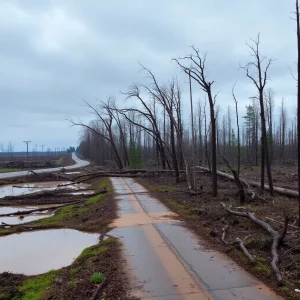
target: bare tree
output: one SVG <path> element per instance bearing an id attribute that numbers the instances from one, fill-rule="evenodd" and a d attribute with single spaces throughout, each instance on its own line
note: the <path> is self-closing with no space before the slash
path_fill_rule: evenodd
<path id="1" fill-rule="evenodd" d="M 297 126 L 298 154 L 298 183 L 299 203 L 299 228 L 300 226 L 300 81 L 300 31 L 300 22 L 299 9 L 299 5 L 298 0 L 296 0 L 296 17 L 297 31 L 296 29 L 297 35 Z"/>
<path id="2" fill-rule="evenodd" d="M 287 118 L 287 114 L 286 109 L 284 105 L 284 100 L 282 99 L 280 110 L 280 118 L 279 127 L 280 125 L 279 132 L 279 139 L 280 155 L 281 161 L 284 165 L 285 159 L 285 146 L 286 134 Z"/>
<path id="3" fill-rule="evenodd" d="M 90 104 L 86 102 L 85 104 L 90 108 L 99 121 L 103 124 L 105 131 L 101 132 L 99 129 L 92 125 L 85 124 L 80 121 L 77 122 L 73 120 L 69 120 L 72 125 L 76 126 L 80 126 L 86 128 L 105 139 L 109 144 L 110 150 L 111 148 L 111 153 L 119 169 L 123 169 L 123 164 L 121 159 L 120 154 L 117 148 L 116 138 L 114 134 L 113 123 L 114 119 L 113 112 L 110 108 L 110 103 L 112 102 L 112 98 L 110 96 L 106 102 L 101 101 L 99 106 L 95 107 Z"/>
<path id="4" fill-rule="evenodd" d="M 240 173 L 241 155 L 240 138 L 240 128 L 239 123 L 238 106 L 238 102 L 236 98 L 234 90 L 235 86 L 234 85 L 232 89 L 232 93 L 235 103 L 236 116 L 237 132 L 237 146 L 238 150 L 237 161 L 237 175 L 239 178 Z"/>
<path id="5" fill-rule="evenodd" d="M 6 150 L 10 155 L 11 161 L 12 159 L 12 158 L 14 150 L 14 146 L 10 140 L 7 145 L 7 149 Z"/>
<path id="6" fill-rule="evenodd" d="M 212 162 L 212 194 L 214 197 L 218 195 L 217 176 L 217 134 L 216 129 L 215 106 L 215 98 L 212 94 L 212 86 L 214 82 L 207 80 L 206 59 L 206 55 L 203 57 L 201 57 L 198 49 L 193 46 L 192 48 L 195 53 L 182 58 L 176 59 L 175 60 L 177 63 L 186 74 L 191 76 L 200 86 L 202 90 L 206 93 L 208 98 L 210 109 L 211 133 L 211 140 Z M 182 64 L 182 61 L 190 61 L 190 66 L 186 66 Z"/>
<path id="7" fill-rule="evenodd" d="M 264 93 L 267 81 L 267 74 L 270 66 L 272 62 L 272 59 L 268 59 L 264 57 L 261 57 L 259 48 L 260 44 L 260 36 L 258 33 L 256 40 L 252 40 L 253 45 L 247 44 L 251 51 L 251 56 L 253 57 L 253 61 L 250 62 L 242 68 L 246 71 L 246 76 L 251 80 L 257 89 L 260 106 L 261 124 L 261 184 L 261 188 L 263 191 L 265 187 L 264 182 L 264 170 L 266 165 L 269 186 L 271 196 L 274 194 L 273 184 L 271 171 L 270 164 L 270 156 L 267 137 L 266 122 L 265 116 L 264 101 Z"/>
<path id="8" fill-rule="evenodd" d="M 189 81 L 190 99 L 190 104 L 191 118 L 191 122 L 192 140 L 192 159 L 193 177 L 192 181 L 193 185 L 193 189 L 196 190 L 196 167 L 195 163 L 196 159 L 195 160 L 196 155 L 195 140 L 195 134 L 194 121 L 193 106 L 192 87 L 191 76 L 189 73 Z"/>
<path id="9" fill-rule="evenodd" d="M 264 98 L 265 98 L 266 112 L 267 121 L 268 125 L 267 134 L 269 144 L 270 156 L 270 162 L 271 164 L 274 158 L 274 146 L 273 127 L 273 120 L 274 104 L 275 106 L 274 99 L 274 92 L 272 89 L 268 89 L 266 90 Z"/>

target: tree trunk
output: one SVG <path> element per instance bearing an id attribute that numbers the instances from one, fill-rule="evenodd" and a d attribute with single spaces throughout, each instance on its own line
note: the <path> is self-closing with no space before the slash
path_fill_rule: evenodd
<path id="1" fill-rule="evenodd" d="M 216 122 L 214 109 L 214 105 L 213 98 L 212 98 L 210 86 L 209 85 L 208 96 L 210 107 L 211 129 L 211 144 L 212 150 L 211 148 L 212 154 L 212 162 L 211 160 L 212 168 L 212 196 L 215 197 L 218 195 L 217 178 L 217 155 L 216 136 Z"/>
<path id="2" fill-rule="evenodd" d="M 297 76 L 298 74 L 297 81 L 297 133 L 298 151 L 297 155 L 298 161 L 298 183 L 299 203 L 299 216 L 298 225 L 300 228 L 300 81 L 299 83 L 300 77 L 300 34 L 299 11 L 299 7 L 298 0 L 296 0 L 296 10 L 297 30 Z"/>

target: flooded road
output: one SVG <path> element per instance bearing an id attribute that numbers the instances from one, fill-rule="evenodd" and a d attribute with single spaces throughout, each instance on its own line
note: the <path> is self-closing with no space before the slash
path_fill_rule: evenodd
<path id="1" fill-rule="evenodd" d="M 176 215 L 169 211 L 161 202 L 150 196 L 147 190 L 130 178 L 111 178 L 118 202 L 119 212 L 119 218 L 111 225 L 115 227 L 110 234 L 121 239 L 124 247 L 124 253 L 127 263 L 127 270 L 132 279 L 132 294 L 144 299 L 169 300 L 177 300 L 184 299 L 191 300 L 214 299 L 224 300 L 241 299 L 258 299 L 262 300 L 281 299 L 272 291 L 236 264 L 226 256 L 216 251 L 208 250 L 201 245 L 201 240 L 190 231 L 183 227 L 181 223 L 176 220 Z"/>
<path id="2" fill-rule="evenodd" d="M 87 166 L 91 163 L 90 162 L 83 160 L 79 159 L 75 153 L 72 153 L 72 158 L 75 162 L 75 164 L 70 166 L 64 167 L 65 170 L 70 170 L 79 168 Z M 28 174 L 28 170 L 24 171 L 12 172 L 4 173 L 0 173 L 0 179 L 8 178 L 12 178 L 21 176 L 25 176 Z M 57 167 L 55 168 L 42 169 L 34 170 L 35 174 L 36 173 L 59 172 L 62 168 L 61 167 Z"/>
<path id="3" fill-rule="evenodd" d="M 76 230 L 66 229 L 58 229 L 56 230 L 48 230 L 9 235 L 10 236 L 0 237 L 0 272 L 3 272 L 7 271 L 15 273 L 23 273 L 27 275 L 34 275 L 43 273 L 54 269 L 58 269 L 70 265 L 77 256 L 87 247 L 97 244 L 99 240 L 99 234 L 90 234 L 81 232 Z"/>

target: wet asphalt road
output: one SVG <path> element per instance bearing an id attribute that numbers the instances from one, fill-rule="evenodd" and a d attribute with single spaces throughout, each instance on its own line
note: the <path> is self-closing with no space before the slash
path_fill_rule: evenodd
<path id="1" fill-rule="evenodd" d="M 75 164 L 70 166 L 64 167 L 64 169 L 69 170 L 70 170 L 86 166 L 90 164 L 88 161 L 82 160 L 77 157 L 75 153 L 72 153 L 72 159 L 77 163 Z M 25 176 L 28 174 L 28 170 L 24 171 L 12 172 L 3 173 L 0 173 L 0 179 L 8 178 L 12 178 L 21 176 Z M 52 168 L 33 170 L 33 171 L 37 173 L 56 172 L 61 170 L 63 168 L 59 167 L 56 167 L 58 168 Z"/>
<path id="2" fill-rule="evenodd" d="M 175 215 L 156 199 L 150 196 L 147 190 L 130 178 L 111 178 L 118 202 L 119 216 L 112 225 L 114 229 L 109 233 L 121 239 L 124 247 L 124 254 L 127 264 L 127 271 L 131 277 L 132 287 L 132 294 L 142 299 L 153 300 L 178 300 L 182 299 L 191 300 L 213 299 L 224 300 L 233 300 L 237 299 L 250 300 L 262 300 L 281 299 L 270 289 L 240 267 L 225 255 L 208 249 L 201 245 L 201 240 L 190 231 L 182 226 L 182 223 L 176 220 Z"/>

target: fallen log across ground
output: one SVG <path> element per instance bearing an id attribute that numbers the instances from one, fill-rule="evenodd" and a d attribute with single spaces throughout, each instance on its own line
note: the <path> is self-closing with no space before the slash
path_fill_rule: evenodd
<path id="1" fill-rule="evenodd" d="M 241 238 L 236 238 L 236 241 L 231 243 L 226 241 L 225 237 L 227 229 L 228 229 L 229 225 L 226 225 L 222 230 L 222 239 L 223 243 L 229 246 L 232 245 L 238 245 L 241 250 L 246 257 L 248 258 L 251 263 L 253 263 L 255 262 L 255 258 L 250 254 L 244 243 L 248 237 L 247 237 L 243 240 L 239 239 Z"/>
<path id="2" fill-rule="evenodd" d="M 24 195 L 14 196 L 7 196 L 1 199 L 0 200 L 0 207 L 7 206 L 12 207 L 10 206 L 29 205 L 47 205 L 54 204 L 67 205 L 71 202 L 73 203 L 77 202 L 81 202 L 98 195 L 107 193 L 107 189 L 105 187 L 104 189 L 94 193 L 90 194 L 85 193 L 86 190 L 75 191 L 69 191 L 69 193 L 52 193 L 52 191 L 46 191 L 43 193 L 37 193 Z M 80 194 L 72 195 L 75 192 L 83 192 Z M 72 197 L 72 199 L 69 198 Z M 0 215 L 3 216 L 5 215 Z"/>
<path id="3" fill-rule="evenodd" d="M 278 282 L 281 286 L 283 280 L 282 276 L 278 268 L 279 255 L 278 254 L 278 248 L 281 243 L 283 240 L 287 231 L 288 223 L 289 220 L 286 216 L 285 219 L 284 227 L 281 233 L 277 231 L 267 223 L 262 220 L 261 220 L 254 216 L 254 214 L 250 212 L 241 212 L 233 210 L 225 204 L 226 203 L 220 202 L 221 206 L 229 213 L 233 215 L 250 219 L 251 221 L 262 228 L 270 234 L 273 240 L 271 248 L 272 261 L 271 262 L 271 267 L 275 274 Z"/>
<path id="4" fill-rule="evenodd" d="M 36 228 L 35 229 L 40 228 L 40 226 L 36 225 L 16 224 L 8 224 L 4 222 L 1 222 L 0 227 L 1 228 L 5 228 L 20 227 L 32 229 Z"/>
<path id="5" fill-rule="evenodd" d="M 84 201 L 86 200 L 78 200 L 80 201 L 75 201 L 67 203 L 62 205 L 58 205 L 45 208 L 33 209 L 34 210 L 18 211 L 13 213 L 1 214 L 0 213 L 0 217 L 20 216 L 27 215 L 33 213 L 45 211 L 49 210 L 53 210 L 61 208 L 65 206 L 71 205 L 72 204 L 76 204 Z"/>
<path id="6" fill-rule="evenodd" d="M 80 175 L 74 178 L 76 179 L 73 180 L 76 180 L 83 177 L 92 176 L 98 176 L 96 175 L 103 176 L 108 176 L 112 174 L 114 175 L 118 175 L 120 176 L 128 174 L 141 176 L 139 175 L 147 173 L 152 174 L 167 174 L 176 172 L 173 170 L 169 170 L 149 169 L 129 169 L 127 170 L 110 170 L 94 172 Z M 180 173 L 185 173 L 185 170 L 179 170 Z"/>
<path id="7" fill-rule="evenodd" d="M 146 169 L 135 169 L 133 170 L 115 170 L 103 171 L 91 173 L 80 175 L 75 178 L 74 179 L 74 183 L 65 184 L 64 186 L 72 185 L 85 182 L 95 178 L 102 177 L 120 177 L 131 178 L 148 177 L 152 177 L 156 176 L 160 174 L 171 174 L 175 172 L 174 170 L 160 170 L 154 169 L 156 170 Z M 185 174 L 185 170 L 179 170 L 180 175 L 181 174 Z M 196 172 L 199 173 L 204 173 L 202 172 L 204 171 L 200 170 Z"/>
<path id="8" fill-rule="evenodd" d="M 290 197 L 298 197 L 299 195 L 297 191 L 284 188 L 282 188 L 274 186 L 274 191 L 279 194 L 282 195 Z M 246 186 L 250 186 L 249 185 L 253 187 L 260 188 L 260 184 L 259 182 L 251 181 L 247 181 L 241 178 L 240 177 L 240 182 Z M 217 170 L 217 174 L 221 177 L 234 181 L 235 181 L 233 176 L 224 172 L 218 171 Z M 210 171 L 208 168 L 197 166 L 196 168 L 210 173 Z M 269 186 L 268 185 L 264 185 L 265 190 L 269 190 Z"/>

